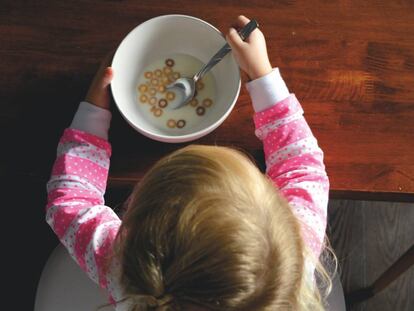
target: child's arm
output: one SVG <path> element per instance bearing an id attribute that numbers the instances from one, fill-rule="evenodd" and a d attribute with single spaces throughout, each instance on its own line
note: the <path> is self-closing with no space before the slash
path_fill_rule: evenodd
<path id="1" fill-rule="evenodd" d="M 107 69 L 98 73 L 91 87 L 85 102 L 81 103 L 70 128 L 66 129 L 59 143 L 57 151 L 57 158 L 53 167 L 50 180 L 47 184 L 48 200 L 46 208 L 46 220 L 70 254 L 91 279 L 98 283 L 102 288 L 107 288 L 112 298 L 113 294 L 110 284 L 111 277 L 105 267 L 105 259 L 110 253 L 112 245 L 120 225 L 120 220 L 111 208 L 104 205 L 104 196 L 109 167 L 109 160 L 111 153 L 111 147 L 107 139 L 107 133 L 111 117 L 110 111 L 105 109 L 109 107 L 109 94 L 107 88 L 112 77 L 112 69 Z"/>
<path id="2" fill-rule="evenodd" d="M 315 255 L 319 257 L 326 227 L 329 186 L 329 182 L 323 161 L 323 153 L 303 116 L 303 111 L 295 95 L 291 94 L 285 99 L 281 101 L 274 100 L 274 105 L 262 111 L 257 111 L 254 117 L 257 137 L 263 141 L 266 164 L 266 173 L 274 182 L 288 200 L 293 212 L 302 222 L 302 228 L 304 239 Z M 248 85 L 251 94 L 256 91 L 263 90 L 263 85 Z M 256 106 L 261 105 L 257 98 L 253 97 L 253 102 L 257 102 Z M 273 82 L 274 86 L 277 74 L 273 74 Z M 265 79 L 270 83 L 270 77 L 266 76 Z"/>
<path id="3" fill-rule="evenodd" d="M 303 235 L 306 242 L 317 258 L 319 257 L 326 227 L 329 182 L 323 161 L 323 153 L 303 116 L 303 110 L 294 94 L 290 94 L 278 70 L 272 70 L 267 56 L 265 38 L 257 28 L 245 42 L 241 41 L 236 31 L 231 30 L 227 38 L 241 67 L 249 76 L 253 80 L 247 84 L 247 88 L 252 98 L 254 108 L 256 112 L 254 118 L 256 130 L 256 136 L 263 141 L 267 173 L 289 202 L 294 213 L 301 222 Z M 237 26 L 241 27 L 249 21 L 244 17 L 239 17 Z"/>

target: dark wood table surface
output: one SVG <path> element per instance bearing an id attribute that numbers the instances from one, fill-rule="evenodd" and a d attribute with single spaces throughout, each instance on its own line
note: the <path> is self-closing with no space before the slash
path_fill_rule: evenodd
<path id="1" fill-rule="evenodd" d="M 2 144 L 0 177 L 11 177 L 44 183 L 49 175 L 59 137 L 70 122 L 79 102 L 83 97 L 102 57 L 117 45 L 128 32 L 143 21 L 159 15 L 176 13 L 192 15 L 207 21 L 224 31 L 238 14 L 256 18 L 266 36 L 272 65 L 279 67 L 291 92 L 295 93 L 303 105 L 306 117 L 325 154 L 325 161 L 330 179 L 332 197 L 413 200 L 414 196 L 414 1 L 325 1 L 303 0 L 260 1 L 256 0 L 221 1 L 28 1 L 2 0 L 0 10 L 0 125 Z M 161 156 L 185 144 L 165 144 L 147 139 L 128 126 L 114 106 L 110 138 L 113 145 L 113 153 L 109 186 L 130 186 L 140 179 L 149 166 Z M 253 112 L 247 91 L 243 88 L 235 108 L 226 121 L 215 131 L 194 143 L 228 145 L 244 148 L 263 164 L 261 142 L 255 137 L 252 118 Z"/>

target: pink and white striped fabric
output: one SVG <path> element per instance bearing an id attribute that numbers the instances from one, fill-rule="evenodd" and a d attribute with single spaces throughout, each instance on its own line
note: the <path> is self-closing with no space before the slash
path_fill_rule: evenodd
<path id="1" fill-rule="evenodd" d="M 57 158 L 52 170 L 51 177 L 47 185 L 48 199 L 46 210 L 47 221 L 71 255 L 90 278 L 108 291 L 111 302 L 122 299 L 122 290 L 114 277 L 119 267 L 115 262 L 105 269 L 104 259 L 111 254 L 113 243 L 121 222 L 112 209 L 104 205 L 104 194 L 108 175 L 111 146 L 105 139 L 76 129 L 65 129 L 58 146 Z M 257 137 L 263 141 L 268 175 L 288 200 L 294 213 L 301 222 L 304 240 L 317 257 L 319 256 L 325 230 L 329 182 L 323 162 L 323 154 L 311 132 L 303 116 L 303 111 L 294 94 L 254 116 Z"/>
<path id="2" fill-rule="evenodd" d="M 271 107 L 255 114 L 254 119 L 256 130 L 256 136 L 263 142 L 266 164 L 266 172 L 287 199 L 293 212 L 300 221 L 304 240 L 317 259 L 320 254 L 326 227 L 329 186 L 329 181 L 323 161 L 323 153 L 303 116 L 303 110 L 295 95 L 291 94 L 290 96 Z"/>
<path id="3" fill-rule="evenodd" d="M 121 298 L 121 291 L 114 277 L 116 270 L 116 263 L 107 267 L 105 263 L 105 258 L 110 255 L 114 240 L 118 231 L 121 221 L 111 208 L 105 206 L 103 196 L 105 192 L 109 166 L 109 160 L 111 153 L 111 146 L 106 140 L 91 134 L 74 129 L 66 129 L 58 145 L 57 158 L 53 167 L 51 177 L 47 185 L 48 201 L 46 208 L 46 220 L 67 249 L 69 253 L 90 278 L 108 291 L 112 302 Z"/>

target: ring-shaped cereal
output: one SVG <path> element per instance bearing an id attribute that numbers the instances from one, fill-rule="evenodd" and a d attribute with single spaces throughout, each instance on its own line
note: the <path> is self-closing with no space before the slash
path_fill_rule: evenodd
<path id="1" fill-rule="evenodd" d="M 175 93 L 173 92 L 168 91 L 166 94 L 166 96 L 167 100 L 171 101 L 175 99 Z"/>
<path id="2" fill-rule="evenodd" d="M 156 97 L 150 97 L 148 102 L 150 103 L 148 104 L 154 105 L 158 102 L 157 101 Z"/>
<path id="3" fill-rule="evenodd" d="M 176 126 L 176 121 L 172 119 L 169 119 L 167 122 L 167 126 L 170 128 L 175 128 Z"/>
<path id="4" fill-rule="evenodd" d="M 160 108 L 164 108 L 167 107 L 168 103 L 169 102 L 165 99 L 163 98 L 158 101 L 158 105 Z"/>
<path id="5" fill-rule="evenodd" d="M 202 105 L 205 107 L 210 107 L 213 103 L 213 102 L 210 98 L 206 98 L 202 101 Z"/>
<path id="6" fill-rule="evenodd" d="M 150 88 L 149 91 L 149 95 L 154 96 L 156 93 L 157 92 L 155 88 Z"/>
<path id="7" fill-rule="evenodd" d="M 167 67 L 169 66 L 163 68 L 163 72 L 168 75 L 168 74 L 172 72 L 172 71 L 171 67 Z"/>
<path id="8" fill-rule="evenodd" d="M 141 84 L 138 88 L 141 93 L 143 93 L 147 91 L 148 90 L 148 86 L 144 84 Z"/>
<path id="9" fill-rule="evenodd" d="M 176 80 L 180 78 L 181 76 L 179 72 L 173 72 L 173 78 Z"/>
<path id="10" fill-rule="evenodd" d="M 204 87 L 204 83 L 200 81 L 199 80 L 196 84 L 196 89 L 198 90 L 202 90 Z"/>
<path id="11" fill-rule="evenodd" d="M 157 77 L 161 77 L 162 75 L 162 71 L 160 69 L 156 69 L 154 72 L 154 75 Z"/>
<path id="12" fill-rule="evenodd" d="M 182 128 L 186 125 L 186 121 L 182 119 L 178 120 L 176 124 L 177 128 Z"/>
<path id="13" fill-rule="evenodd" d="M 166 85 L 170 83 L 170 78 L 169 80 L 168 76 L 164 76 L 160 78 L 162 79 L 161 80 L 162 84 Z"/>
<path id="14" fill-rule="evenodd" d="M 157 92 L 164 93 L 166 91 L 166 87 L 163 85 L 159 85 L 157 90 L 159 91 Z"/>
<path id="15" fill-rule="evenodd" d="M 151 78 L 151 83 L 153 86 L 157 86 L 159 83 L 158 79 L 153 78 L 152 80 Z"/>
<path id="16" fill-rule="evenodd" d="M 196 107 L 198 104 L 198 100 L 195 98 L 193 98 L 189 103 L 191 106 Z"/>
<path id="17" fill-rule="evenodd" d="M 151 79 L 153 75 L 152 72 L 149 71 L 144 73 L 144 77 L 148 79 Z"/>
<path id="18" fill-rule="evenodd" d="M 159 117 L 161 116 L 163 112 L 162 109 L 158 108 L 155 108 L 153 112 L 154 116 Z"/>
<path id="19" fill-rule="evenodd" d="M 140 100 L 142 103 L 146 103 L 148 99 L 148 96 L 144 94 L 140 96 Z"/>
<path id="20" fill-rule="evenodd" d="M 169 58 L 170 59 L 166 59 L 165 64 L 169 67 L 173 67 L 175 63 L 174 60 Z"/>
<path id="21" fill-rule="evenodd" d="M 205 114 L 205 108 L 201 106 L 197 107 L 196 111 L 197 115 L 201 116 Z"/>

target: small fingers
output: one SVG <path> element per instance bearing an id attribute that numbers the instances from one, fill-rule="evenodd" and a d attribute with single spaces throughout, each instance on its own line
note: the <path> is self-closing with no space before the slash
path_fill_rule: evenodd
<path id="1" fill-rule="evenodd" d="M 105 87 L 110 84 L 113 78 L 113 71 L 112 67 L 106 67 L 103 74 L 102 81 L 102 86 Z"/>
<path id="2" fill-rule="evenodd" d="M 232 25 L 235 29 L 239 30 L 245 26 L 250 20 L 251 19 L 249 19 L 243 15 L 239 15 L 236 20 Z"/>
<path id="3" fill-rule="evenodd" d="M 241 47 L 244 43 L 237 31 L 233 28 L 230 28 L 228 33 L 226 36 L 227 41 L 230 45 L 233 48 L 237 47 Z"/>
<path id="4" fill-rule="evenodd" d="M 100 90 L 101 89 L 105 89 L 111 82 L 113 78 L 113 71 L 112 67 L 102 67 L 96 74 L 92 83 L 92 84 L 91 88 Z"/>
<path id="5" fill-rule="evenodd" d="M 243 27 L 250 22 L 250 19 L 249 19 L 243 15 L 239 15 L 237 19 L 238 26 L 239 24 L 241 28 L 242 27 Z"/>

